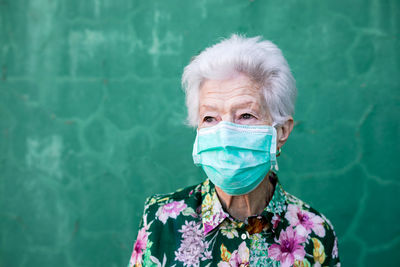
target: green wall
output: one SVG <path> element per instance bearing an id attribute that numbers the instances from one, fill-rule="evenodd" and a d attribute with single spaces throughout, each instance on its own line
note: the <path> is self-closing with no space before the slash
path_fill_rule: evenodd
<path id="1" fill-rule="evenodd" d="M 254 1 L 238 0 L 159 1 L 71 0 L 1 0 L 0 8 L 0 266 L 127 266 L 145 198 L 151 194 L 169 192 L 201 181 L 205 175 L 192 164 L 191 149 L 196 132 L 184 125 L 185 116 L 184 95 L 180 87 L 180 78 L 183 68 L 194 54 L 234 32 L 244 33 L 249 36 L 262 35 L 276 43 L 283 50 L 297 81 L 299 93 L 295 117 L 296 125 L 280 157 L 280 178 L 286 190 L 306 201 L 331 219 L 339 236 L 342 266 L 399 266 L 398 252 L 400 248 L 400 170 L 399 166 L 400 70 L 400 2 L 396 0 L 377 1 L 367 0 Z"/>

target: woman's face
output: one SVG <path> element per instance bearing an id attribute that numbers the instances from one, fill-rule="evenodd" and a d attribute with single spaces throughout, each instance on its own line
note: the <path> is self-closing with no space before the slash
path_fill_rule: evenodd
<path id="1" fill-rule="evenodd" d="M 199 102 L 199 117 L 198 128 L 211 127 L 221 121 L 225 121 L 238 124 L 255 125 L 272 125 L 272 119 L 265 104 L 264 97 L 258 85 L 252 81 L 245 74 L 237 74 L 225 80 L 206 80 L 202 85 L 200 89 Z"/>

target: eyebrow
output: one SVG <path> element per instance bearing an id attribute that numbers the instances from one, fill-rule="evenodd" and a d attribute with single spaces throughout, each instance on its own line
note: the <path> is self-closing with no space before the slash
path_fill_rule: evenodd
<path id="1" fill-rule="evenodd" d="M 200 106 L 200 109 L 205 108 L 213 110 L 217 110 L 218 109 L 214 106 L 209 105 L 205 104 L 204 104 Z"/>
<path id="2" fill-rule="evenodd" d="M 249 101 L 235 105 L 231 106 L 235 109 L 246 107 L 252 106 L 257 105 L 255 106 L 259 107 L 259 104 L 257 102 L 253 101 Z"/>
<path id="3" fill-rule="evenodd" d="M 247 107 L 255 105 L 258 107 L 260 106 L 257 102 L 253 101 L 248 101 L 243 103 L 237 104 L 232 105 L 233 109 L 237 109 L 245 107 Z M 215 110 L 219 109 L 215 107 L 207 104 L 204 104 L 200 106 L 200 109 L 204 109 L 205 108 L 211 110 Z"/>

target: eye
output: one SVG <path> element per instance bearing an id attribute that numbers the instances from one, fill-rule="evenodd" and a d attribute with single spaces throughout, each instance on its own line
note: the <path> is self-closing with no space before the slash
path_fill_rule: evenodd
<path id="1" fill-rule="evenodd" d="M 240 119 L 248 120 L 249 119 L 256 118 L 254 116 L 248 113 L 243 113 L 245 114 L 240 115 Z"/>
<path id="2" fill-rule="evenodd" d="M 209 123 L 213 122 L 214 118 L 210 116 L 206 116 L 205 118 L 204 116 L 203 122 Z"/>

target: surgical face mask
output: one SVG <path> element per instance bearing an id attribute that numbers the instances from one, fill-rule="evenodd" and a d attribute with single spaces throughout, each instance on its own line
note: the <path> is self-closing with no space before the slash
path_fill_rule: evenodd
<path id="1" fill-rule="evenodd" d="M 196 138 L 193 149 L 193 159 L 195 164 L 202 167 L 210 180 L 227 194 L 232 195 L 241 195 L 249 193 L 259 185 L 270 169 L 274 167 L 277 171 L 276 152 L 276 130 L 273 126 L 263 125 L 241 125 L 223 121 L 212 127 L 198 129 Z"/>

